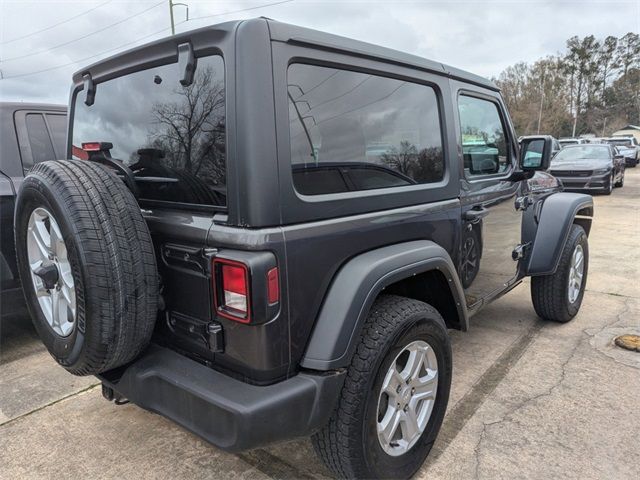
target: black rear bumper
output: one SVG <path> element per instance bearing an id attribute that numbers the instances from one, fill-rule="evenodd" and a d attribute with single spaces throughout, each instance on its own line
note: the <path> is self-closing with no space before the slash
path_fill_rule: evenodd
<path id="1" fill-rule="evenodd" d="M 230 451 L 240 451 L 273 442 L 311 434 L 326 422 L 334 407 L 344 380 L 344 372 L 334 372 L 324 375 L 301 373 L 287 380 L 268 386 L 254 386 L 232 378 L 166 348 L 151 346 L 146 353 L 121 373 L 109 372 L 99 377 L 105 386 L 139 406 L 167 417 L 220 448 Z"/>

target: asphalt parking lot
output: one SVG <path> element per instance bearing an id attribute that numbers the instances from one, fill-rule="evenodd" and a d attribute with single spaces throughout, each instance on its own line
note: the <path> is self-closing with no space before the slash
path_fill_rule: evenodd
<path id="1" fill-rule="evenodd" d="M 454 354 L 454 377 L 448 413 L 434 450 L 417 477 L 433 479 L 488 478 L 547 478 L 616 479 L 637 478 L 640 453 L 640 353 L 626 352 L 612 345 L 612 338 L 621 333 L 640 333 L 638 282 L 640 261 L 640 168 L 627 170 L 625 187 L 608 196 L 595 196 L 595 218 L 590 239 L 590 265 L 587 291 L 581 312 L 573 322 L 563 325 L 546 323 L 535 317 L 526 282 L 473 318 L 469 333 L 451 332 Z M 309 441 L 304 439 L 234 455 L 216 449 L 168 420 L 130 405 L 118 406 L 103 400 L 96 379 L 73 377 L 55 364 L 37 338 L 26 317 L 5 319 L 0 326 L 0 478 L 323 478 L 327 473 L 314 455 Z"/>

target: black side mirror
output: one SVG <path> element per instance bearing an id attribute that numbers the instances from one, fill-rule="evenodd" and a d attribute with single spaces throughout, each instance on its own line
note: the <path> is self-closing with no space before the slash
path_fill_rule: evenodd
<path id="1" fill-rule="evenodd" d="M 548 170 L 552 156 L 553 144 L 551 136 L 532 136 L 521 139 L 520 148 L 519 167 L 524 171 L 529 171 Z"/>

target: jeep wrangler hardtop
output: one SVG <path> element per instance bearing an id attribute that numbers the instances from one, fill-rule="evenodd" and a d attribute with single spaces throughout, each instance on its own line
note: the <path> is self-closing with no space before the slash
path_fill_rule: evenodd
<path id="1" fill-rule="evenodd" d="M 519 144 L 498 88 L 486 79 L 441 64 L 368 44 L 262 18 L 221 24 L 180 34 L 123 53 L 80 70 L 73 76 L 66 160 L 38 163 L 24 180 L 17 199 L 15 227 L 19 269 L 35 327 L 54 358 L 72 374 L 99 376 L 107 399 L 128 400 L 171 419 L 223 449 L 234 451 L 310 434 L 315 448 L 330 470 L 339 477 L 409 477 L 422 465 L 438 433 L 448 401 L 453 364 L 447 329 L 468 330 L 469 317 L 531 275 L 531 293 L 536 313 L 546 319 L 565 322 L 576 316 L 584 294 L 593 203 L 590 196 L 566 193 L 547 170 L 552 150 L 551 137 L 527 137 Z"/>

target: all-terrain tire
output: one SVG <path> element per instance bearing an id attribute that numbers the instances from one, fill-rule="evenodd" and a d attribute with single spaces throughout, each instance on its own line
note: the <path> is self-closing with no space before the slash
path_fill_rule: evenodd
<path id="1" fill-rule="evenodd" d="M 443 420 L 448 401 L 451 381 L 452 366 L 450 341 L 443 319 L 433 307 L 420 301 L 392 295 L 383 295 L 372 306 L 350 366 L 336 408 L 327 424 L 318 432 L 312 436 L 312 443 L 316 452 L 331 472 L 338 478 L 409 478 L 420 468 L 432 447 Z M 405 346 L 418 339 L 426 341 L 435 353 L 438 365 L 436 397 L 431 415 L 421 436 L 410 450 L 400 456 L 391 456 L 383 450 L 377 436 L 378 397 L 384 377 L 392 362 Z"/>
<path id="2" fill-rule="evenodd" d="M 564 323 L 573 319 L 579 310 L 583 299 L 587 278 L 589 261 L 588 240 L 584 229 L 579 225 L 573 223 L 560 258 L 556 272 L 550 275 L 537 276 L 531 277 L 531 297 L 537 315 L 544 319 Z M 579 294 L 574 301 L 570 301 L 568 288 L 570 277 L 571 261 L 578 245 L 582 249 L 584 261 L 583 272 Z"/>
<path id="3" fill-rule="evenodd" d="M 148 345 L 156 321 L 158 305 L 158 276 L 154 252 L 149 231 L 134 197 L 119 178 L 104 166 L 85 161 L 48 161 L 36 165 L 25 178 L 17 198 L 15 232 L 18 265 L 28 307 L 36 329 L 43 342 L 56 361 L 70 372 L 77 375 L 90 375 L 100 373 L 130 362 Z M 26 242 L 29 218 L 37 207 L 51 213 L 60 228 L 72 273 L 76 300 L 76 318 L 70 335 L 62 336 L 55 332 L 45 317 L 37 298 L 30 268 Z"/>

